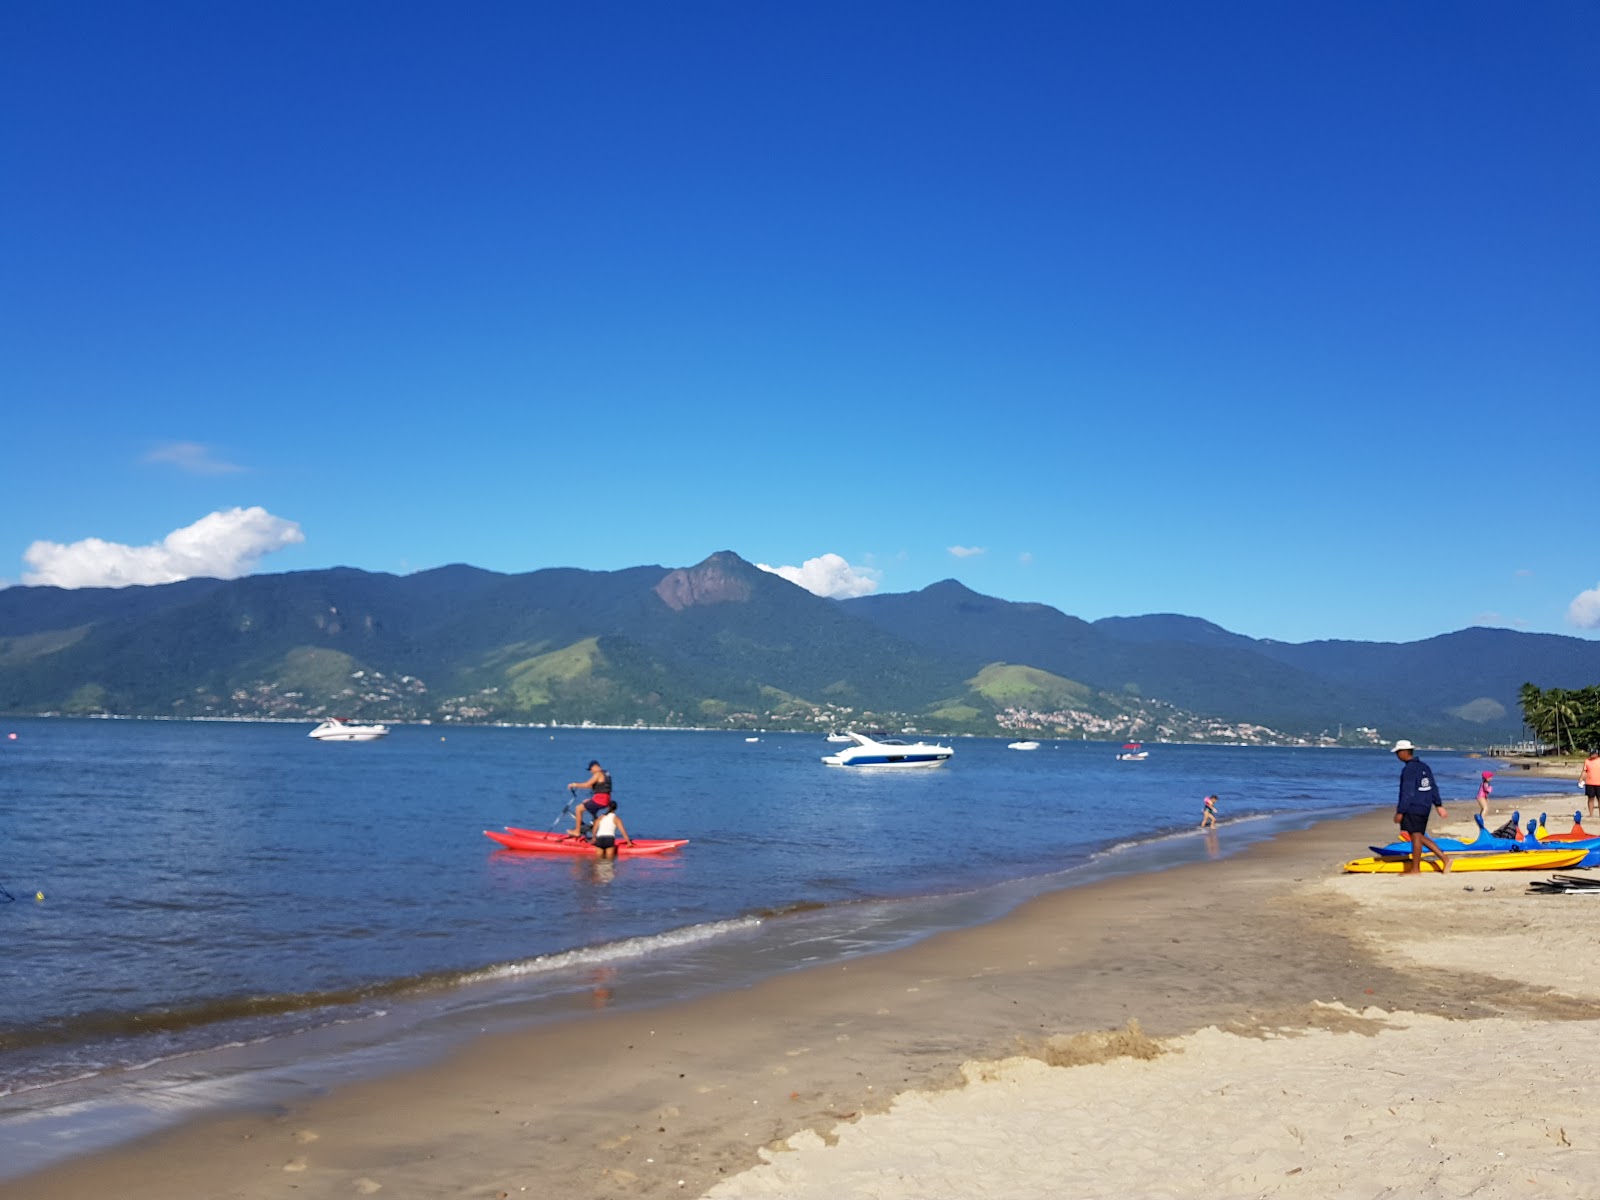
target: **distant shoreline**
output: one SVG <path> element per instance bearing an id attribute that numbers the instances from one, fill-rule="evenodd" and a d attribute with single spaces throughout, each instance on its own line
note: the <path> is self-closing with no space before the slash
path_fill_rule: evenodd
<path id="1" fill-rule="evenodd" d="M 544 722 L 413 720 L 393 718 L 372 718 L 390 726 L 453 729 L 528 729 L 633 732 L 687 732 L 814 736 L 825 737 L 832 729 L 782 729 L 765 726 L 732 727 L 728 726 L 656 725 Z M 0 719 L 146 721 L 174 723 L 315 725 L 326 717 L 238 716 L 31 712 L 0 714 Z M 1232 748 L 1377 750 L 1387 751 L 1387 743 L 1353 743 L 1298 740 L 1247 742 L 1215 740 L 1162 739 L 1138 738 L 1145 746 L 1210 746 Z M 1019 731 L 981 732 L 948 732 L 924 729 L 916 731 L 918 735 L 944 738 L 1014 740 Z M 1130 740 L 1119 735 L 1091 738 L 1033 735 L 1033 739 L 1045 743 L 1118 745 Z M 1428 746 L 1424 749 L 1469 755 L 1485 755 L 1484 748 L 1472 746 Z"/>

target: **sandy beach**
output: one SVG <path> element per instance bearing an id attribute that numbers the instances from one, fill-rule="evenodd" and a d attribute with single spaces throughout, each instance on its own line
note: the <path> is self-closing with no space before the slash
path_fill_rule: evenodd
<path id="1" fill-rule="evenodd" d="M 897 952 L 785 975 L 744 990 L 642 1012 L 597 1011 L 583 1022 L 485 1039 L 435 1067 L 335 1090 L 280 1111 L 214 1118 L 0 1186 L 3 1200 L 110 1195 L 133 1198 L 642 1196 L 780 1197 L 1295 1196 L 1591 1196 L 1600 1173 L 1600 1089 L 1587 1066 L 1600 1048 L 1600 973 L 1587 935 L 1591 897 L 1529 895 L 1526 874 L 1341 876 L 1339 863 L 1394 835 L 1388 809 L 1294 833 L 1230 858 L 1048 894 L 989 925 L 942 935 Z"/>
<path id="2" fill-rule="evenodd" d="M 1523 757 L 1488 759 L 1484 761 L 1494 764 L 1489 769 L 1512 776 L 1568 781 L 1581 808 L 1585 793 L 1580 782 L 1584 761 L 1583 756 L 1569 757 L 1527 758 Z M 1565 793 L 1554 793 L 1564 798 Z"/>

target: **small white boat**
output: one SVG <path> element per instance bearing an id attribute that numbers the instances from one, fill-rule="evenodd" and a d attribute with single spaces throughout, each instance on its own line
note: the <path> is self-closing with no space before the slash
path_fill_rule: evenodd
<path id="1" fill-rule="evenodd" d="M 1008 744 L 1007 749 L 1027 751 L 1036 750 L 1040 748 L 1040 743 L 1036 741 L 1025 740 L 1023 741 L 1016 741 Z"/>
<path id="2" fill-rule="evenodd" d="M 331 718 L 322 722 L 307 735 L 320 741 L 372 741 L 387 736 L 390 731 L 388 726 L 381 724 L 359 724 L 344 718 Z"/>
<path id="3" fill-rule="evenodd" d="M 758 743 L 761 739 L 758 737 L 747 737 L 744 739 L 746 743 Z"/>
<path id="4" fill-rule="evenodd" d="M 827 735 L 825 741 L 829 743 L 842 744 L 849 744 L 852 740 L 848 734 L 835 732 Z"/>
<path id="5" fill-rule="evenodd" d="M 824 765 L 843 767 L 932 767 L 941 765 L 953 756 L 953 748 L 932 743 L 906 741 L 895 737 L 872 738 L 852 732 L 846 736 L 853 743 L 850 747 L 822 757 L 821 761 Z"/>
<path id="6" fill-rule="evenodd" d="M 1121 761 L 1142 761 L 1148 758 L 1148 751 L 1144 750 L 1140 743 L 1126 743 L 1115 757 Z"/>

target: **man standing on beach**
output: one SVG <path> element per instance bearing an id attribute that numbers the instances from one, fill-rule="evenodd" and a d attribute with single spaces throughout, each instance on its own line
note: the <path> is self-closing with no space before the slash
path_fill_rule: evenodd
<path id="1" fill-rule="evenodd" d="M 1587 815 L 1593 816 L 1600 815 L 1600 750 L 1591 749 L 1583 766 L 1581 780 L 1585 790 Z"/>
<path id="2" fill-rule="evenodd" d="M 1404 869 L 1404 873 L 1420 873 L 1423 848 L 1429 849 L 1439 860 L 1442 871 L 1449 872 L 1452 862 L 1426 834 L 1427 824 L 1431 810 L 1437 808 L 1441 819 L 1448 818 L 1433 775 L 1428 765 L 1416 757 L 1414 746 L 1408 739 L 1395 742 L 1393 750 L 1402 763 L 1397 809 L 1394 819 L 1411 843 L 1410 864 Z"/>

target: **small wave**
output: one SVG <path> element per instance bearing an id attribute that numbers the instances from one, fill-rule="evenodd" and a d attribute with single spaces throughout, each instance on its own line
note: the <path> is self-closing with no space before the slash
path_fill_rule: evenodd
<path id="1" fill-rule="evenodd" d="M 131 1012 L 101 1010 L 78 1014 L 40 1025 L 22 1026 L 0 1024 L 0 1053 L 53 1046 L 104 1042 L 123 1038 L 180 1034 L 244 1019 L 280 1017 L 315 1010 L 347 1009 L 381 1000 L 435 993 L 474 983 L 554 972 L 569 968 L 630 959 L 675 949 L 760 926 L 761 917 L 746 916 L 708 923 L 469 970 L 438 971 L 345 988 L 285 994 L 216 998 L 188 1005 Z"/>
<path id="2" fill-rule="evenodd" d="M 634 958 L 680 948 L 761 926 L 761 917 L 748 916 L 686 927 L 658 934 L 641 936 L 604 944 L 538 956 L 532 959 L 495 965 L 458 976 L 456 982 L 466 984 L 526 976 Z"/>
<path id="3" fill-rule="evenodd" d="M 838 902 L 831 902 L 819 900 L 804 900 L 771 907 L 763 907 L 752 910 L 752 917 L 767 920 L 820 911 L 838 906 Z"/>

